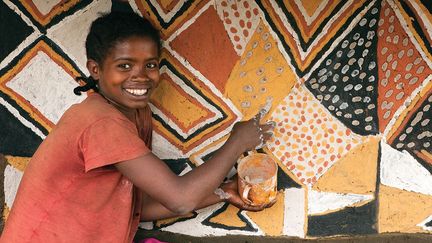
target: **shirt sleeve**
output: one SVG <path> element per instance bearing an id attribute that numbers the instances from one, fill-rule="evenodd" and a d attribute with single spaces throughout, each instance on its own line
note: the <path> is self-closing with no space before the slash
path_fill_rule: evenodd
<path id="1" fill-rule="evenodd" d="M 85 171 L 87 172 L 93 169 L 117 163 L 123 161 L 131 160 L 143 155 L 150 153 L 150 149 L 146 146 L 144 141 L 138 136 L 136 128 L 131 122 L 120 119 L 106 118 L 97 121 L 85 129 L 79 140 L 79 148 L 83 156 Z"/>

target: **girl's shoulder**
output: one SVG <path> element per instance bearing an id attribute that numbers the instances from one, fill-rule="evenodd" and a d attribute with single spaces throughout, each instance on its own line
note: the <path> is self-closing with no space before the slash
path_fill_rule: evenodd
<path id="1" fill-rule="evenodd" d="M 80 103 L 72 105 L 64 114 L 61 120 L 68 120 L 72 119 L 80 122 L 81 123 L 91 123 L 95 121 L 108 118 L 117 119 L 123 119 L 123 115 L 100 95 L 96 93 L 90 93 L 87 98 Z"/>

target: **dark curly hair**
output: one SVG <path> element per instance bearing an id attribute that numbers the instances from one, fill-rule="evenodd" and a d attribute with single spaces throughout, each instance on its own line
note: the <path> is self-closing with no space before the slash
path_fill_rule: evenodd
<path id="1" fill-rule="evenodd" d="M 161 41 L 159 31 L 155 28 L 152 25 L 149 21 L 133 12 L 114 12 L 103 14 L 92 23 L 85 44 L 87 59 L 91 59 L 95 61 L 99 64 L 102 64 L 104 60 L 114 46 L 120 42 L 130 37 L 138 36 L 139 37 L 147 37 L 157 43 L 158 49 L 158 53 L 160 53 L 161 47 Z M 74 93 L 78 95 L 91 89 L 98 92 L 97 84 L 97 80 L 95 80 L 91 77 L 78 77 L 75 79 L 84 81 L 86 85 L 77 87 L 74 89 Z"/>

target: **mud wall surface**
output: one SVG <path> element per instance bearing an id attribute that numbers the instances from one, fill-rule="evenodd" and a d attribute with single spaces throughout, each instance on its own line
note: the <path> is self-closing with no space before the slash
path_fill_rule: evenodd
<path id="1" fill-rule="evenodd" d="M 186 173 L 205 162 L 223 144 L 235 122 L 252 118 L 267 101 L 273 104 L 265 119 L 276 121 L 275 137 L 259 152 L 271 154 L 278 161 L 278 201 L 274 206 L 261 212 L 252 213 L 221 203 L 180 218 L 141 223 L 142 230 L 157 230 L 196 236 L 250 235 L 267 236 L 290 236 L 304 238 L 351 235 L 359 236 L 392 232 L 428 234 L 432 232 L 432 151 L 431 147 L 432 57 L 432 6 L 427 0 L 329 0 L 258 1 L 248 0 L 155 1 L 129 0 L 122 4 L 105 0 L 91 1 L 29 1 L 8 0 L 0 2 L 0 152 L 5 155 L 3 219 L 6 219 L 24 170 L 33 153 L 69 106 L 83 100 L 85 96 L 75 96 L 72 91 L 77 85 L 75 77 L 88 74 L 85 65 L 84 40 L 90 24 L 101 13 L 112 9 L 137 12 L 160 29 L 164 43 L 161 59 L 161 82 L 152 99 L 154 129 L 153 151 L 178 174 Z"/>

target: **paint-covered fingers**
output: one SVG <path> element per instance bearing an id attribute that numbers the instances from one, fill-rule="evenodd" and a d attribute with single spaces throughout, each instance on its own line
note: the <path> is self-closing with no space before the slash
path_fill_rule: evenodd
<path id="1" fill-rule="evenodd" d="M 256 125 L 258 130 L 260 142 L 259 146 L 258 144 L 255 149 L 258 149 L 264 146 L 267 141 L 273 136 L 273 131 L 276 125 L 277 124 L 273 121 L 269 121 L 264 124 L 258 124 Z"/>

